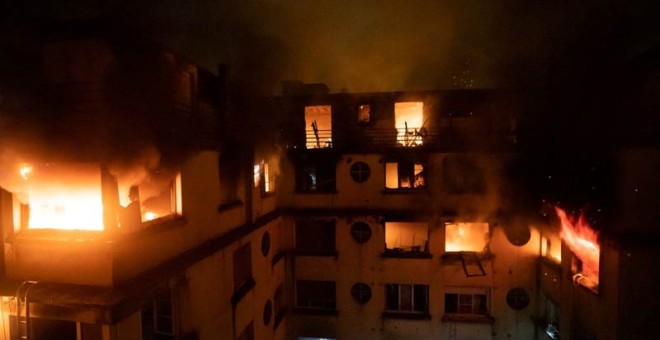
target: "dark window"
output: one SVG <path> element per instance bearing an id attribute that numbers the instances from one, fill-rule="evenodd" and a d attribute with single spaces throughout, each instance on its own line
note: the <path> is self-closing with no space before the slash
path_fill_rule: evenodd
<path id="1" fill-rule="evenodd" d="M 270 322 L 272 315 L 272 304 L 271 300 L 267 300 L 264 306 L 263 315 L 263 319 L 264 325 L 268 325 Z"/>
<path id="2" fill-rule="evenodd" d="M 275 317 L 276 321 L 275 322 L 276 326 L 283 317 L 285 316 L 287 308 L 287 302 L 285 288 L 284 283 L 281 283 L 276 290 L 274 296 L 274 303 Z"/>
<path id="3" fill-rule="evenodd" d="M 146 307 L 141 311 L 142 325 L 142 339 L 149 340 L 156 340 L 175 339 L 175 334 L 172 301 L 169 293 L 164 290 L 158 293 L 158 296 Z"/>
<path id="4" fill-rule="evenodd" d="M 240 182 L 240 173 L 242 168 L 240 153 L 237 148 L 228 147 L 220 156 L 219 161 L 221 204 L 228 205 L 239 201 L 238 192 L 238 186 Z"/>
<path id="5" fill-rule="evenodd" d="M 333 192 L 336 190 L 335 185 L 335 173 L 336 163 L 333 157 L 327 157 L 329 158 L 306 159 L 297 164 L 296 171 L 296 190 L 303 192 Z"/>
<path id="6" fill-rule="evenodd" d="M 236 338 L 236 340 L 254 340 L 254 331 L 253 322 L 250 322 L 246 327 Z"/>
<path id="7" fill-rule="evenodd" d="M 264 257 L 268 256 L 270 248 L 270 233 L 266 231 L 262 236 L 261 245 L 261 252 Z"/>
<path id="8" fill-rule="evenodd" d="M 92 324 L 82 323 L 80 324 L 81 334 L 81 340 L 103 340 L 102 330 L 102 326 L 97 324 Z"/>
<path id="9" fill-rule="evenodd" d="M 443 160 L 443 166 L 442 175 L 445 191 L 451 194 L 478 193 L 482 193 L 485 192 L 485 182 L 482 171 L 475 161 L 465 156 L 446 156 Z"/>
<path id="10" fill-rule="evenodd" d="M 425 162 L 417 161 L 400 161 L 396 162 L 385 162 L 385 185 L 386 189 L 402 189 L 406 190 L 417 189 L 422 189 L 426 188 L 427 182 L 427 167 Z"/>
<path id="11" fill-rule="evenodd" d="M 371 299 L 372 293 L 370 286 L 365 283 L 359 282 L 353 285 L 350 292 L 352 297 L 360 304 L 364 304 Z"/>
<path id="12" fill-rule="evenodd" d="M 405 312 L 428 313 L 428 285 L 395 284 L 386 284 L 386 311 Z"/>
<path id="13" fill-rule="evenodd" d="M 369 123 L 371 119 L 371 106 L 366 104 L 364 104 L 358 106 L 358 122 L 361 123 Z"/>
<path id="14" fill-rule="evenodd" d="M 298 280 L 296 283 L 296 306 L 299 308 L 332 310 L 336 309 L 336 284 L 332 281 L 316 281 Z"/>
<path id="15" fill-rule="evenodd" d="M 370 227 L 367 223 L 363 222 L 357 222 L 352 224 L 351 229 L 351 234 L 355 241 L 361 244 L 366 242 L 370 239 L 372 232 Z"/>
<path id="16" fill-rule="evenodd" d="M 487 315 L 488 311 L 487 294 L 455 293 L 445 293 L 445 313 L 450 314 L 470 314 Z"/>
<path id="17" fill-rule="evenodd" d="M 350 172 L 350 174 L 352 178 L 355 182 L 360 183 L 364 182 L 369 178 L 370 174 L 370 168 L 367 163 L 363 162 L 356 162 L 351 165 Z"/>
<path id="18" fill-rule="evenodd" d="M 529 305 L 530 300 L 529 295 L 525 289 L 520 287 L 517 287 L 510 290 L 507 294 L 506 299 L 507 303 L 512 309 L 519 310 L 523 309 Z"/>
<path id="19" fill-rule="evenodd" d="M 302 219 L 300 220 L 296 220 L 295 232 L 296 250 L 304 254 L 335 254 L 335 220 L 310 220 Z"/>
<path id="20" fill-rule="evenodd" d="M 251 246 L 249 242 L 235 250 L 233 256 L 233 261 L 234 269 L 233 267 L 234 281 L 234 290 L 237 291 L 244 285 L 252 280 Z"/>

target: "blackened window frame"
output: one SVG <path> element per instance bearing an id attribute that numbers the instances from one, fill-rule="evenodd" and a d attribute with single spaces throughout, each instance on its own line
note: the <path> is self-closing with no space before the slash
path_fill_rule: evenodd
<path id="1" fill-rule="evenodd" d="M 313 149 L 294 155 L 293 160 L 295 165 L 296 183 L 295 187 L 296 193 L 308 194 L 321 193 L 319 194 L 337 193 L 336 186 L 336 171 L 338 155 L 331 149 Z"/>
<path id="2" fill-rule="evenodd" d="M 384 193 L 414 193 L 427 191 L 429 185 L 430 173 L 428 156 L 424 154 L 398 154 L 396 155 L 386 157 L 383 162 L 383 171 L 384 175 L 383 190 Z M 397 188 L 388 188 L 387 184 L 388 174 L 388 164 L 397 163 Z M 424 184 L 417 187 L 415 187 L 415 164 L 423 165 L 423 169 L 419 176 L 423 178 Z M 402 179 L 405 179 L 407 177 L 411 187 L 401 187 Z"/>

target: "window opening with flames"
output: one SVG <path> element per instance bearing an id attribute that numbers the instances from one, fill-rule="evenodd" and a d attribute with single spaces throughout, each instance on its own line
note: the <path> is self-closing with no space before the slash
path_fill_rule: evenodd
<path id="1" fill-rule="evenodd" d="M 593 290 L 598 290 L 599 278 L 600 245 L 598 241 L 598 234 L 587 221 L 583 213 L 577 217 L 569 216 L 562 208 L 554 207 L 561 224 L 560 238 L 573 254 L 574 257 L 572 262 L 573 280 L 576 283 Z"/>
<path id="2" fill-rule="evenodd" d="M 331 114 L 332 110 L 330 105 L 321 105 L 317 106 L 305 106 L 305 123 L 306 147 L 307 149 L 324 148 L 332 147 L 332 116 Z"/>
<path id="3" fill-rule="evenodd" d="M 397 102 L 395 105 L 395 127 L 397 131 L 397 145 L 405 147 L 411 147 L 420 146 L 423 144 L 426 133 L 426 121 L 424 115 L 424 107 L 423 102 Z"/>

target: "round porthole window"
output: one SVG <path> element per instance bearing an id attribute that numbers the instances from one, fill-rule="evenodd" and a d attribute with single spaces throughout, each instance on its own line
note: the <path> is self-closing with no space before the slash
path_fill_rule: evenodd
<path id="1" fill-rule="evenodd" d="M 369 178 L 370 174 L 370 169 L 369 165 L 364 162 L 356 162 L 351 165 L 350 172 L 350 174 L 354 181 L 358 183 L 360 183 L 364 182 Z"/>
<path id="2" fill-rule="evenodd" d="M 265 232 L 262 237 L 261 244 L 261 250 L 262 254 L 264 257 L 268 256 L 270 248 L 270 236 L 269 232 Z"/>
<path id="3" fill-rule="evenodd" d="M 268 325 L 271 319 L 272 315 L 272 302 L 269 300 L 267 300 L 264 306 L 263 315 L 263 319 L 264 325 Z"/>
<path id="4" fill-rule="evenodd" d="M 517 287 L 510 290 L 507 294 L 506 299 L 507 303 L 512 309 L 517 310 L 521 310 L 525 308 L 529 305 L 530 300 L 529 295 L 525 289 L 520 287 Z"/>
<path id="5" fill-rule="evenodd" d="M 358 282 L 353 285 L 350 292 L 352 297 L 360 304 L 364 304 L 370 300 L 372 295 L 371 288 L 366 283 Z"/>
<path id="6" fill-rule="evenodd" d="M 355 222 L 351 227 L 351 234 L 355 241 L 361 244 L 367 242 L 370 238 L 372 233 L 371 230 L 370 226 L 366 223 L 362 222 Z"/>

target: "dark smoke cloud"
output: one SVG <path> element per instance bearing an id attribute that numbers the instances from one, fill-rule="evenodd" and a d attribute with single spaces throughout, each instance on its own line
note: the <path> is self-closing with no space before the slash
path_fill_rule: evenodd
<path id="1" fill-rule="evenodd" d="M 589 61 L 607 60 L 658 40 L 658 30 L 653 15 L 655 5 L 640 3 L 625 4 L 619 1 L 495 1 L 457 0 L 329 1 L 260 0 L 228 1 L 84 1 L 67 0 L 45 5 L 25 4 L 8 12 L 32 13 L 33 18 L 52 17 L 67 19 L 102 15 L 113 17 L 146 33 L 213 70 L 218 62 L 229 63 L 232 78 L 241 86 L 266 93 L 276 92 L 282 79 L 325 82 L 335 91 L 343 89 L 350 91 L 404 90 L 456 87 L 484 87 L 543 86 L 547 77 L 589 66 Z"/>

